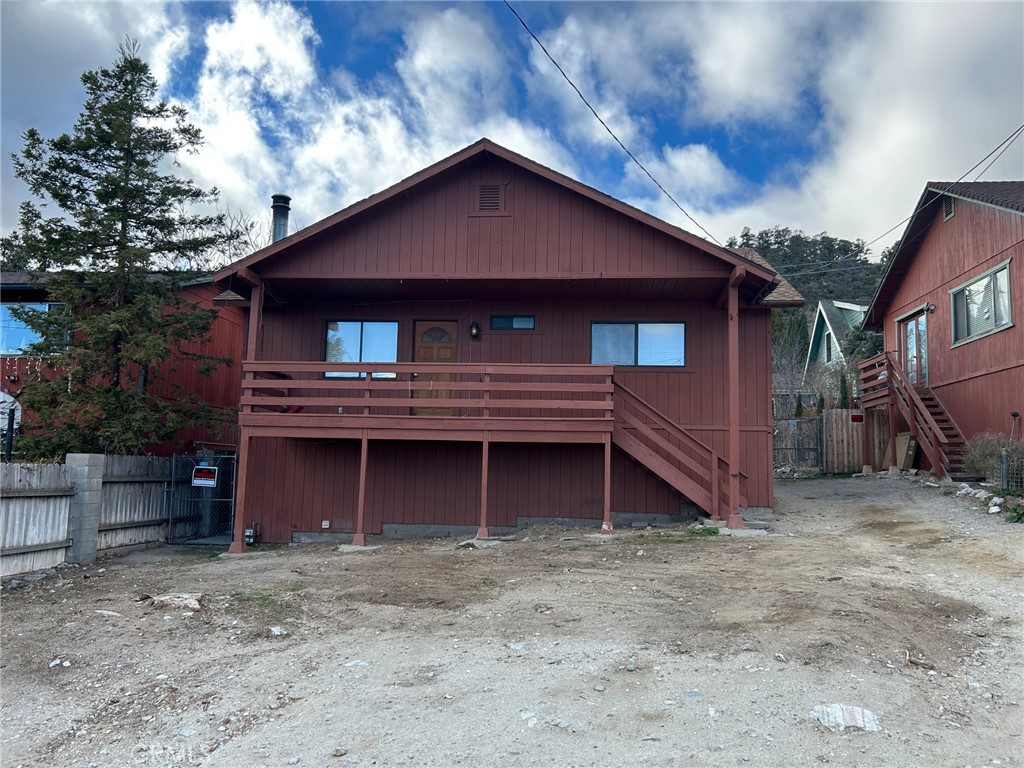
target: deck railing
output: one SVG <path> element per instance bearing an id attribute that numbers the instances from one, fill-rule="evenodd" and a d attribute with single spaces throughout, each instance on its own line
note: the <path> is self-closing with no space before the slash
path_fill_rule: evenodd
<path id="1" fill-rule="evenodd" d="M 447 364 L 441 363 L 342 363 L 279 361 L 244 362 L 241 404 L 243 414 L 262 413 L 352 416 L 412 416 L 542 419 L 549 418 L 612 419 L 613 366 L 594 365 Z"/>
<path id="2" fill-rule="evenodd" d="M 860 364 L 860 377 L 862 389 L 862 404 L 864 408 L 887 404 L 891 401 L 907 423 L 936 473 L 940 477 L 949 470 L 946 448 L 949 440 L 924 403 L 916 388 L 909 380 L 892 352 L 883 353 Z"/>
<path id="3" fill-rule="evenodd" d="M 729 465 L 726 460 L 623 385 L 615 384 L 615 438 L 617 444 L 650 469 L 655 472 L 715 518 L 725 517 L 729 509 Z M 746 505 L 746 474 L 740 473 L 739 504 Z"/>
<path id="4" fill-rule="evenodd" d="M 888 356 L 884 352 L 863 361 L 859 365 L 860 400 L 862 408 L 869 408 L 888 405 L 889 399 L 889 383 L 891 379 Z"/>

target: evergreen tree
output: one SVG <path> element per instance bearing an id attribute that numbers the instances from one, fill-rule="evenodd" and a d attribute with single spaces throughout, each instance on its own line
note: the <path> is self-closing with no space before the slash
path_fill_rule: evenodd
<path id="1" fill-rule="evenodd" d="M 838 408 L 843 409 L 849 409 L 851 404 L 851 397 L 848 379 L 845 371 L 839 371 L 839 385 Z"/>
<path id="2" fill-rule="evenodd" d="M 870 252 L 861 240 L 851 241 L 833 237 L 824 232 L 810 237 L 801 231 L 782 227 L 776 227 L 755 233 L 745 227 L 739 237 L 732 237 L 726 242 L 729 248 L 745 247 L 753 249 L 772 264 L 773 268 L 788 279 L 804 298 L 809 311 L 813 312 L 819 300 L 824 298 L 866 304 L 871 300 L 883 273 L 888 252 L 884 250 L 881 260 L 876 262 L 868 259 Z"/>
<path id="3" fill-rule="evenodd" d="M 190 365 L 207 374 L 222 362 L 199 352 L 217 314 L 183 301 L 179 288 L 197 276 L 196 269 L 239 237 L 222 215 L 195 213 L 196 206 L 211 208 L 217 200 L 217 190 L 206 191 L 170 172 L 179 153 L 195 153 L 202 142 L 200 130 L 188 122 L 185 108 L 156 99 L 157 84 L 135 41 L 125 40 L 112 67 L 87 72 L 80 77 L 88 98 L 71 133 L 45 140 L 34 128 L 25 132 L 22 152 L 13 156 L 16 175 L 26 183 L 34 199 L 21 204 L 19 230 L 3 242 L 4 261 L 29 265 L 57 308 L 44 312 L 21 308 L 15 313 L 42 338 L 26 352 L 45 358 L 44 373 L 25 383 L 21 403 L 32 419 L 25 419 L 19 453 L 31 457 L 53 457 L 69 451 L 131 453 L 148 444 L 163 442 L 187 424 L 210 423 L 218 415 L 188 392 L 164 390 L 162 397 L 152 393 L 155 383 L 179 366 Z"/>

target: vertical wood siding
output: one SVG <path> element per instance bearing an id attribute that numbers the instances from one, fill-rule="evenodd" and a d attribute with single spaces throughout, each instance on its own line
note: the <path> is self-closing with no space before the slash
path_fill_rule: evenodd
<path id="1" fill-rule="evenodd" d="M 958 199 L 954 217 L 944 222 L 939 210 L 923 236 L 917 253 L 899 287 L 887 312 L 884 325 L 885 349 L 898 350 L 897 318 L 924 304 L 935 304 L 936 310 L 928 316 L 929 384 L 968 439 L 980 431 L 1011 431 L 1010 411 L 1024 412 L 1024 216 Z M 1010 299 L 1013 327 L 952 348 L 952 310 L 949 292 L 1005 260 L 1010 259 Z"/>
<path id="2" fill-rule="evenodd" d="M 417 319 L 455 319 L 459 324 L 457 355 L 460 361 L 504 363 L 589 363 L 591 322 L 605 320 L 686 321 L 686 368 L 616 369 L 616 378 L 724 456 L 727 451 L 727 432 L 724 312 L 704 304 L 680 302 L 563 302 L 466 300 L 362 305 L 315 305 L 265 309 L 262 358 L 270 360 L 323 360 L 328 319 L 396 320 L 399 324 L 399 362 L 412 361 L 412 329 Z M 251 519 L 260 522 L 266 540 L 287 542 L 296 531 L 350 532 L 354 525 L 360 449 L 356 441 L 310 441 L 260 438 L 254 441 Z M 367 532 L 378 533 L 387 524 L 477 525 L 479 513 L 480 448 L 478 444 L 371 441 L 367 483 Z M 514 525 L 520 516 L 600 519 L 603 461 L 600 446 L 492 444 L 490 522 L 496 526 Z M 742 467 L 748 475 L 748 503 L 753 507 L 773 504 L 770 418 L 770 315 L 767 309 L 754 308 L 741 311 L 741 359 L 745 361 L 741 398 Z M 613 454 L 612 508 L 616 511 L 678 514 L 685 498 L 616 448 Z M 491 314 L 532 314 L 538 320 L 534 331 L 490 331 Z M 467 329 L 474 319 L 482 325 L 481 341 L 470 342 Z"/>
<path id="3" fill-rule="evenodd" d="M 478 158 L 433 181 L 376 207 L 345 223 L 341 236 L 322 236 L 298 249 L 286 250 L 259 268 L 265 280 L 283 276 L 427 277 L 480 276 L 488 278 L 569 275 L 641 275 L 655 277 L 695 271 L 711 277 L 727 275 L 730 269 L 725 263 L 631 218 L 517 166 L 495 159 Z M 475 183 L 508 183 L 506 215 L 471 215 Z"/>

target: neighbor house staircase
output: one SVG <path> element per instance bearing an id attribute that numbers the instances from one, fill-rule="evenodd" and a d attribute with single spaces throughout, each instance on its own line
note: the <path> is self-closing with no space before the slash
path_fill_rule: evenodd
<path id="1" fill-rule="evenodd" d="M 729 511 L 729 465 L 726 460 L 626 387 L 616 382 L 614 386 L 614 412 L 613 443 L 714 519 L 727 519 Z M 740 473 L 739 506 L 746 506 L 745 489 L 747 477 Z"/>
<path id="2" fill-rule="evenodd" d="M 861 401 L 864 408 L 892 404 L 899 411 L 935 471 L 937 477 L 948 476 L 952 479 L 967 479 L 963 457 L 965 442 L 959 428 L 940 400 L 930 388 L 911 383 L 892 351 L 883 353 L 860 364 Z"/>

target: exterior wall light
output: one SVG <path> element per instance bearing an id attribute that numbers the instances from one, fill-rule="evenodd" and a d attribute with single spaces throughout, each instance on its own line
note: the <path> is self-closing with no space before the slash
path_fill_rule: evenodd
<path id="1" fill-rule="evenodd" d="M 472 341 L 480 341 L 480 325 L 476 320 L 470 323 L 469 329 L 470 337 Z"/>

